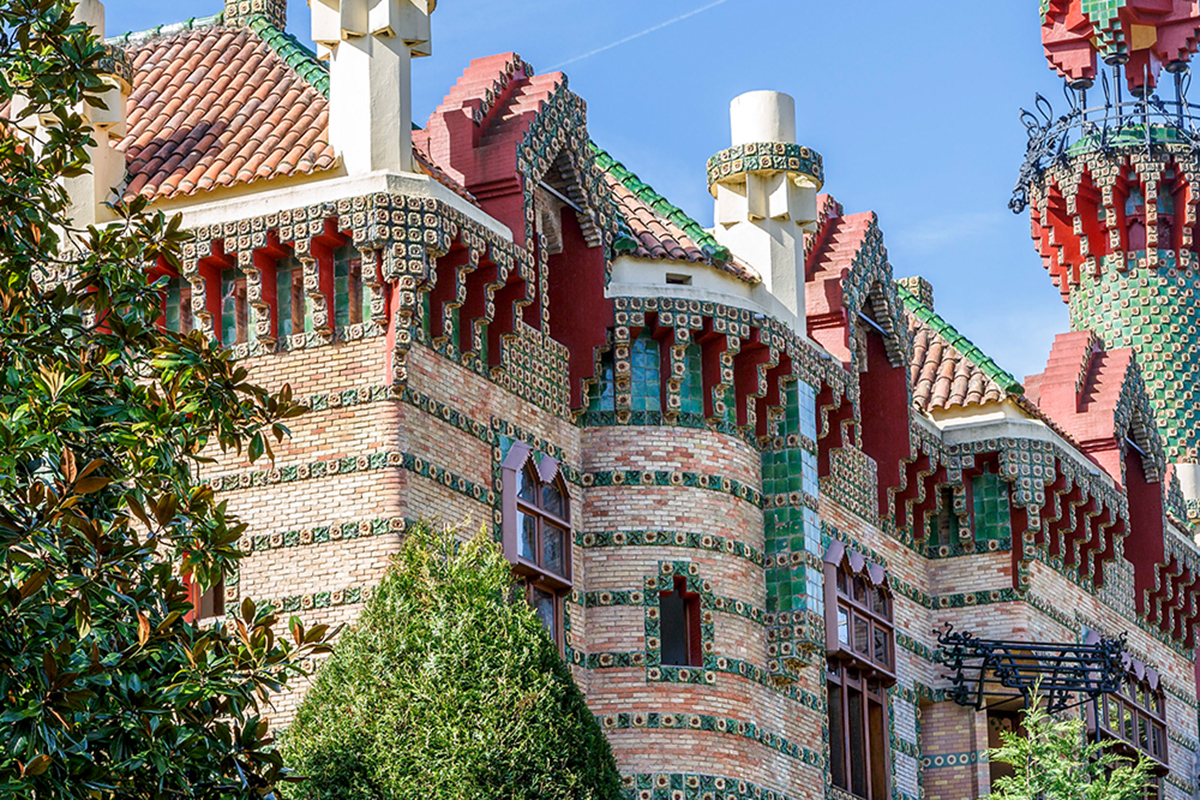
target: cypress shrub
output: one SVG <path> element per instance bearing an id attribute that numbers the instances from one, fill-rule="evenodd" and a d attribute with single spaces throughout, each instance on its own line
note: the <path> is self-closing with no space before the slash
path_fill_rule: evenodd
<path id="1" fill-rule="evenodd" d="M 393 800 L 457 798 L 525 798 L 541 800 L 616 800 L 621 796 L 620 781 L 607 740 L 539 618 L 514 588 L 511 570 L 498 546 L 482 533 L 463 543 L 451 531 L 411 525 L 402 548 L 354 626 L 341 635 L 333 654 L 321 668 L 281 743 L 286 764 L 303 778 L 285 791 L 293 800 Z"/>

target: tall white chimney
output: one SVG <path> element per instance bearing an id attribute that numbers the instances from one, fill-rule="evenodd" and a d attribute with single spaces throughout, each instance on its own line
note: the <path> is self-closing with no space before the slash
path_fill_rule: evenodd
<path id="1" fill-rule="evenodd" d="M 88 172 L 76 177 L 62 179 L 71 201 L 70 216 L 74 224 L 81 227 L 110 221 L 115 217 L 105 203 L 117 200 L 119 190 L 126 180 L 125 154 L 114 147 L 126 134 L 126 106 L 130 91 L 130 68 L 121 51 L 110 48 L 109 69 L 101 76 L 106 88 L 101 97 L 106 109 L 84 103 L 78 111 L 93 128 L 92 136 L 97 144 L 89 149 L 91 164 Z M 74 21 L 89 25 L 101 40 L 105 35 L 105 8 L 99 0 L 79 0 L 73 17 Z"/>
<path id="2" fill-rule="evenodd" d="M 431 54 L 430 18 L 437 0 L 309 0 L 312 13 L 312 38 L 318 45 L 318 56 L 330 61 L 330 95 L 329 128 L 330 143 L 350 175 L 381 171 L 412 172 L 412 146 L 411 57 Z"/>
<path id="3" fill-rule="evenodd" d="M 736 258 L 754 268 L 763 278 L 765 288 L 802 321 L 805 315 L 804 282 L 804 231 L 814 229 L 817 216 L 816 194 L 824 181 L 820 154 L 795 143 L 795 105 L 792 96 L 775 91 L 754 91 L 735 97 L 730 106 L 732 146 L 711 157 L 708 163 L 708 186 L 715 200 L 715 239 L 730 250 Z"/>

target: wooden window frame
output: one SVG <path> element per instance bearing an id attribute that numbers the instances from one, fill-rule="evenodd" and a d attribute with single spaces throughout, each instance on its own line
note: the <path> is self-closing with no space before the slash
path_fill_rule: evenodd
<path id="1" fill-rule="evenodd" d="M 527 587 L 527 598 L 535 587 L 556 596 L 556 622 L 554 632 L 560 651 L 566 643 L 563 633 L 563 604 L 572 587 L 573 555 L 573 534 L 571 526 L 570 496 L 557 460 L 547 455 L 538 462 L 531 447 L 521 442 L 514 442 L 501 465 L 501 538 L 505 556 Z M 554 573 L 542 564 L 543 532 L 546 522 L 563 531 L 563 574 Z M 518 524 L 522 513 L 536 520 L 535 560 L 520 555 Z M 565 518 L 554 514 L 541 507 L 542 486 L 555 485 L 564 499 Z M 523 471 L 533 475 L 537 486 L 535 502 L 531 503 L 519 497 L 520 479 Z"/>
<path id="2" fill-rule="evenodd" d="M 1087 721 L 1090 734 L 1097 740 L 1111 742 L 1117 751 L 1134 758 L 1143 754 L 1152 764 L 1154 773 L 1160 777 L 1169 771 L 1169 743 L 1165 693 L 1159 673 L 1142 662 L 1126 654 L 1124 658 L 1125 673 L 1120 691 L 1103 695 L 1087 705 Z M 1125 719 L 1131 724 L 1133 731 L 1132 739 L 1123 731 Z M 1141 738 L 1138 733 L 1144 722 L 1146 730 L 1146 743 L 1136 740 Z M 1161 751 L 1156 753 L 1151 742 L 1155 738 Z M 1139 693 L 1149 701 L 1145 703 L 1136 697 Z M 1149 799 L 1161 795 L 1161 790 L 1156 794 L 1148 794 Z M 1119 724 L 1113 726 L 1114 711 Z M 1098 634 L 1089 634 L 1089 641 Z"/>
<path id="3" fill-rule="evenodd" d="M 830 546 L 824 560 L 826 644 L 829 657 L 848 662 L 855 667 L 881 679 L 887 687 L 895 683 L 895 651 L 894 598 L 890 589 L 887 570 L 868 561 L 860 554 L 835 541 Z M 871 607 L 866 599 L 860 601 L 854 597 L 852 587 L 860 582 L 871 595 L 884 600 L 886 606 L 883 611 Z M 855 631 L 859 620 L 866 624 L 868 645 L 865 652 L 855 648 Z M 887 638 L 886 660 L 878 660 L 874 644 L 877 632 L 883 632 Z M 839 634 L 839 611 L 846 613 L 850 641 L 843 642 Z"/>
<path id="4" fill-rule="evenodd" d="M 827 685 L 831 762 L 830 779 L 834 786 L 862 800 L 889 800 L 891 786 L 887 688 L 895 683 L 895 605 L 886 570 L 840 542 L 833 541 L 824 558 Z M 856 622 L 866 623 L 867 652 L 855 648 Z M 875 644 L 877 632 L 886 633 L 887 651 L 884 659 L 878 659 Z M 844 612 L 847 620 L 848 641 L 843 641 L 839 631 L 839 612 Z M 861 785 L 856 779 L 855 767 L 862 767 Z M 855 596 L 855 586 L 862 586 L 862 600 Z"/>
<path id="5" fill-rule="evenodd" d="M 686 667 L 703 667 L 703 652 L 700 598 L 699 593 L 688 591 L 686 578 L 675 575 L 672 587 L 669 591 L 659 591 L 659 641 L 661 649 L 666 619 L 662 611 L 662 599 L 678 592 L 683 604 L 683 614 L 685 645 L 685 651 L 687 655 L 687 663 L 680 664 L 668 663 L 665 658 L 661 660 L 661 666 Z"/>
<path id="6" fill-rule="evenodd" d="M 882 678 L 854 666 L 851 662 L 830 658 L 827 665 L 827 684 L 830 724 L 830 782 L 839 789 L 863 800 L 889 800 L 891 783 L 887 693 Z M 860 763 L 863 769 L 862 786 L 855 786 L 854 768 Z M 853 693 L 860 695 L 859 708 L 855 708 L 852 701 Z M 858 742 L 854 742 L 855 722 L 859 733 Z"/>

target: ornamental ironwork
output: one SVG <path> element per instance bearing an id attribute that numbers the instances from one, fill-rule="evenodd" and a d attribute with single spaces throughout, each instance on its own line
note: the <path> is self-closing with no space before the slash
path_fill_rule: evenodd
<path id="1" fill-rule="evenodd" d="M 986 698 L 993 706 L 1022 698 L 1027 707 L 1037 686 L 1051 713 L 1061 711 L 1081 701 L 1119 690 L 1124 670 L 1122 656 L 1125 651 L 1125 634 L 1115 638 L 1104 637 L 1093 643 L 1063 643 L 981 639 L 967 631 L 955 631 L 949 622 L 940 631 L 935 629 L 940 647 L 935 654 L 935 661 L 948 667 L 951 687 L 947 693 L 957 704 L 983 710 Z"/>
<path id="2" fill-rule="evenodd" d="M 1040 183 L 1046 169 L 1055 164 L 1064 164 L 1073 156 L 1088 152 L 1112 153 L 1117 150 L 1140 149 L 1149 154 L 1168 145 L 1190 148 L 1192 154 L 1200 154 L 1200 105 L 1189 103 L 1190 70 L 1184 68 L 1174 73 L 1174 100 L 1164 99 L 1153 93 L 1145 93 L 1141 96 L 1125 95 L 1122 90 L 1121 64 L 1112 65 L 1113 78 L 1110 82 L 1108 72 L 1100 72 L 1099 89 L 1103 103 L 1089 105 L 1089 89 L 1080 84 L 1062 85 L 1068 108 L 1066 113 L 1055 117 L 1051 102 L 1040 93 L 1035 96 L 1035 111 L 1021 110 L 1020 117 L 1028 136 L 1026 153 L 1009 206 L 1014 213 L 1020 213 L 1028 207 L 1029 186 Z"/>

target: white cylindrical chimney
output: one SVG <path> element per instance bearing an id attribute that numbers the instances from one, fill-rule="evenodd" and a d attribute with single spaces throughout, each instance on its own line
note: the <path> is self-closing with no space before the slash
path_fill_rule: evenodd
<path id="1" fill-rule="evenodd" d="M 749 143 L 766 142 L 794 143 L 796 139 L 795 112 L 795 101 L 790 95 L 778 91 L 760 90 L 745 93 L 734 98 L 730 105 L 732 145 L 736 146 Z"/>

